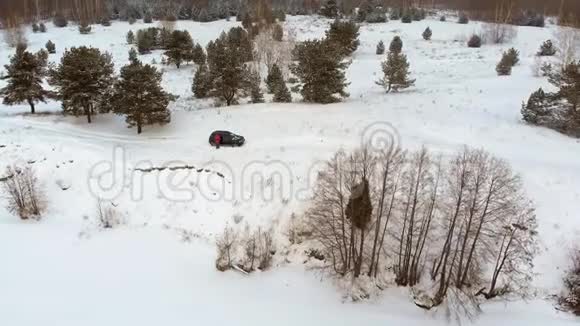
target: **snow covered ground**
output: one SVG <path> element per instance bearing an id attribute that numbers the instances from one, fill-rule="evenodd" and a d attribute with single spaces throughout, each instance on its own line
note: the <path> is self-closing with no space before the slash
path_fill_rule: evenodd
<path id="1" fill-rule="evenodd" d="M 514 43 L 470 49 L 465 46 L 466 37 L 481 29 L 477 21 L 467 25 L 429 20 L 406 25 L 399 22 L 361 26 L 360 46 L 347 73 L 351 97 L 342 103 L 324 106 L 299 103 L 247 105 L 212 109 L 208 102 L 193 100 L 190 89 L 194 66 L 164 68 L 164 87 L 181 98 L 172 105 L 172 123 L 163 127 L 146 127 L 142 136 L 127 128 L 122 117 L 100 114 L 90 126 L 83 117 L 63 117 L 56 102 L 38 105 L 39 116 L 26 115 L 28 106 L 0 107 L 0 171 L 16 162 L 33 165 L 46 188 L 49 201 L 48 212 L 41 222 L 21 222 L 0 206 L 0 325 L 130 325 L 234 324 L 239 325 L 383 324 L 403 323 L 415 325 L 447 323 L 440 314 L 424 312 L 410 303 L 405 289 L 389 289 L 379 297 L 363 303 L 343 303 L 339 292 L 331 283 L 297 263 L 283 264 L 269 272 L 245 277 L 236 273 L 218 273 L 214 267 L 216 234 L 242 216 L 242 223 L 283 228 L 294 214 L 304 211 L 318 164 L 341 148 L 355 148 L 364 140 L 388 137 L 407 149 L 423 147 L 450 155 L 465 145 L 481 147 L 506 160 L 522 175 L 528 194 L 536 203 L 543 249 L 536 262 L 537 296 L 531 302 L 487 303 L 475 324 L 544 325 L 573 325 L 580 320 L 555 310 L 547 297 L 558 293 L 569 247 L 580 235 L 580 142 L 549 130 L 527 126 L 520 121 L 520 104 L 535 88 L 548 86 L 545 78 L 534 77 L 531 70 L 537 50 L 542 41 L 553 37 L 556 27 L 536 28 L 520 27 Z M 49 38 L 56 43 L 57 51 L 49 60 L 57 63 L 65 48 L 87 44 L 111 52 L 118 70 L 127 60 L 126 32 L 147 26 L 114 22 L 111 27 L 94 26 L 91 35 L 80 35 L 74 25 L 60 30 L 48 25 L 48 34 L 27 34 L 31 50 L 41 49 Z M 374 54 L 379 39 L 388 44 L 394 35 L 401 35 L 417 86 L 400 94 L 386 94 L 374 82 L 379 78 L 381 57 Z M 112 231 L 99 231 L 95 226 L 97 195 L 114 203 L 126 224 Z M 177 22 L 177 28 L 189 30 L 196 42 L 206 43 L 237 23 L 223 21 L 210 23 Z M 295 29 L 300 40 L 322 36 L 330 21 L 307 17 L 288 17 L 287 27 Z M 245 147 L 214 149 L 207 145 L 208 134 L 214 129 L 228 129 L 246 136 Z M 514 45 L 520 52 L 521 62 L 510 77 L 498 77 L 494 69 L 503 51 Z M 193 169 L 143 173 L 134 168 L 193 165 Z M 6 64 L 13 50 L 0 43 L 0 64 Z M 420 34 L 429 25 L 433 31 L 433 41 L 424 41 Z M 144 62 L 161 61 L 160 51 L 143 57 Z M 96 177 L 103 173 L 108 182 L 99 184 Z"/>

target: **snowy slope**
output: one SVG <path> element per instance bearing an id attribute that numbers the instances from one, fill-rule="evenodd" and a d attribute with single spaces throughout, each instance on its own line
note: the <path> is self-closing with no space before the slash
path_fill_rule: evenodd
<path id="1" fill-rule="evenodd" d="M 532 303 L 487 304 L 476 325 L 510 320 L 510 325 L 573 324 L 579 320 L 555 311 L 545 297 L 559 291 L 568 247 L 580 234 L 580 142 L 549 130 L 527 126 L 520 122 L 520 104 L 532 91 L 547 84 L 545 79 L 533 77 L 530 67 L 540 42 L 553 37 L 554 28 L 518 28 L 519 34 L 513 44 L 467 49 L 464 40 L 480 28 L 478 22 L 465 25 L 428 20 L 407 25 L 396 22 L 361 27 L 360 46 L 347 73 L 351 97 L 342 103 L 324 106 L 298 103 L 243 105 L 227 108 L 210 108 L 210 102 L 193 100 L 190 88 L 194 67 L 164 67 L 164 87 L 181 98 L 173 104 L 172 123 L 163 127 L 146 127 L 142 136 L 126 127 L 122 117 L 100 114 L 90 126 L 83 117 L 61 117 L 58 103 L 40 104 L 38 110 L 45 113 L 34 117 L 22 114 L 29 108 L 0 106 L 0 171 L 16 161 L 34 165 L 49 194 L 49 212 L 41 222 L 23 224 L 0 207 L 0 323 L 12 325 L 36 325 L 40 322 L 63 325 L 190 324 L 277 324 L 365 323 L 370 325 L 403 322 L 412 325 L 446 322 L 438 315 L 427 314 L 413 306 L 404 292 L 394 288 L 368 303 L 341 303 L 340 293 L 330 284 L 297 264 L 284 265 L 270 272 L 244 277 L 234 273 L 215 272 L 213 237 L 236 215 L 244 216 L 242 223 L 283 228 L 293 214 L 302 212 L 314 181 L 317 164 L 341 148 L 353 148 L 369 137 L 394 137 L 401 147 L 412 149 L 425 145 L 432 151 L 452 154 L 464 145 L 481 147 L 509 161 L 523 178 L 529 196 L 536 202 L 543 250 L 536 262 L 538 296 Z M 49 60 L 57 62 L 65 47 L 86 44 L 111 52 L 118 70 L 127 60 L 126 32 L 147 26 L 114 22 L 111 27 L 94 26 L 91 35 L 80 35 L 74 26 L 56 30 L 50 24 L 48 34 L 29 34 L 30 48 L 37 51 L 51 38 L 58 48 Z M 374 54 L 379 39 L 388 44 L 394 35 L 401 35 L 417 87 L 400 94 L 385 94 L 374 82 L 379 77 L 381 57 Z M 127 223 L 114 231 L 99 232 L 94 226 L 97 196 L 114 201 Z M 178 22 L 176 27 L 189 30 L 196 42 L 206 43 L 237 23 L 223 21 L 210 23 Z M 290 17 L 286 27 L 295 29 L 300 40 L 322 36 L 329 21 L 306 17 Z M 207 146 L 207 136 L 214 129 L 228 129 L 244 135 L 248 141 L 245 147 L 214 149 Z M 494 68 L 503 51 L 513 45 L 520 51 L 521 61 L 510 77 L 497 77 Z M 142 173 L 133 169 L 165 166 L 194 166 L 189 170 Z M 110 184 L 97 185 L 96 174 L 111 168 Z M 0 43 L 0 64 L 6 64 L 12 51 Z M 434 31 L 433 40 L 427 43 L 420 36 L 427 25 Z M 161 61 L 160 51 L 144 57 L 144 62 Z M 65 192 L 57 183 L 72 185 Z"/>

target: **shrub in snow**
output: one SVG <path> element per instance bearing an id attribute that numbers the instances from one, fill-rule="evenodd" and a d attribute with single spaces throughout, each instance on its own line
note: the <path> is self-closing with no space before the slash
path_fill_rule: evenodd
<path id="1" fill-rule="evenodd" d="M 401 22 L 404 23 L 412 23 L 413 19 L 412 15 L 410 11 L 405 11 L 407 12 L 404 12 L 401 18 Z"/>
<path id="2" fill-rule="evenodd" d="M 425 41 L 426 40 L 431 40 L 432 34 L 432 32 L 430 28 L 428 26 L 423 33 L 422 35 Z"/>
<path id="3" fill-rule="evenodd" d="M 376 49 L 376 54 L 379 55 L 383 55 L 385 52 L 385 46 L 383 41 L 382 40 L 377 44 Z"/>
<path id="4" fill-rule="evenodd" d="M 100 19 L 100 23 L 101 25 L 106 27 L 111 26 L 111 22 L 109 18 L 106 16 Z"/>
<path id="5" fill-rule="evenodd" d="M 134 44 L 135 40 L 135 36 L 133 32 L 133 30 L 132 32 L 131 30 L 127 32 L 126 36 L 126 40 L 127 44 Z"/>
<path id="6" fill-rule="evenodd" d="M 506 59 L 511 66 L 514 66 L 518 64 L 519 62 L 519 51 L 514 48 L 510 48 L 507 52 L 504 53 L 504 57 L 505 55 L 507 59 Z"/>
<path id="7" fill-rule="evenodd" d="M 129 17 L 128 20 L 129 24 L 133 25 L 136 21 L 136 18 L 134 17 Z"/>
<path id="8" fill-rule="evenodd" d="M 115 208 L 112 204 L 105 204 L 98 198 L 97 205 L 97 224 L 99 228 L 106 229 L 111 229 L 119 226 L 125 223 L 122 217 Z"/>
<path id="9" fill-rule="evenodd" d="M 484 38 L 486 42 L 490 42 L 494 44 L 501 44 L 512 41 L 517 35 L 517 28 L 513 25 L 498 23 L 487 23 L 483 25 L 483 32 Z"/>
<path id="10" fill-rule="evenodd" d="M 501 59 L 495 68 L 495 71 L 497 71 L 498 76 L 505 76 L 510 75 L 512 74 L 512 70 L 513 64 L 512 66 L 511 61 L 507 54 L 508 53 L 504 53 L 501 58 Z"/>
<path id="11" fill-rule="evenodd" d="M 321 8 L 320 10 L 320 14 L 328 18 L 335 18 L 339 16 L 339 10 L 338 5 L 336 0 L 327 0 Z"/>
<path id="12" fill-rule="evenodd" d="M 33 33 L 35 33 L 39 32 L 40 29 L 38 24 L 36 23 L 32 23 L 32 29 Z"/>
<path id="13" fill-rule="evenodd" d="M 281 84 L 277 86 L 274 90 L 273 102 L 282 103 L 288 103 L 292 102 L 292 99 L 291 94 L 287 87 L 285 82 L 282 82 Z"/>
<path id="14" fill-rule="evenodd" d="M 459 24 L 467 24 L 469 23 L 469 19 L 467 15 L 468 14 L 461 12 L 463 13 L 460 13 L 458 21 Z"/>
<path id="15" fill-rule="evenodd" d="M 392 20 L 399 20 L 403 14 L 403 9 L 400 7 L 392 7 L 390 13 L 389 19 Z"/>
<path id="16" fill-rule="evenodd" d="M 153 22 L 153 19 L 151 14 L 150 13 L 146 13 L 144 16 L 143 21 L 145 24 L 149 24 Z"/>
<path id="17" fill-rule="evenodd" d="M 446 22 L 446 16 L 444 15 L 442 15 L 439 20 L 442 22 Z"/>
<path id="18" fill-rule="evenodd" d="M 193 49 L 193 56 L 192 58 L 194 63 L 198 65 L 202 65 L 206 63 L 207 57 L 204 50 L 202 46 L 198 42 Z"/>
<path id="19" fill-rule="evenodd" d="M 56 53 L 56 50 L 55 45 L 50 39 L 46 44 L 45 46 L 47 51 L 51 54 L 52 54 Z"/>
<path id="20" fill-rule="evenodd" d="M 473 34 L 468 41 L 467 45 L 471 48 L 480 48 L 482 44 L 482 40 L 480 36 L 476 34 Z"/>
<path id="21" fill-rule="evenodd" d="M 393 53 L 402 53 L 403 43 L 400 37 L 399 36 L 395 36 L 391 42 L 389 47 L 389 51 Z"/>
<path id="22" fill-rule="evenodd" d="M 211 86 L 211 82 L 208 69 L 207 64 L 203 63 L 205 64 L 200 65 L 196 71 L 193 82 L 192 87 L 192 91 L 196 98 L 205 98 L 208 96 Z"/>
<path id="23" fill-rule="evenodd" d="M 57 27 L 66 27 L 68 24 L 68 22 L 65 16 L 61 14 L 58 14 L 54 16 L 53 20 L 53 24 Z"/>
<path id="24" fill-rule="evenodd" d="M 566 273 L 564 279 L 564 294 L 559 297 L 559 305 L 566 310 L 580 316 L 580 250 L 576 249 L 571 255 L 570 258 L 571 262 L 569 270 Z"/>
<path id="25" fill-rule="evenodd" d="M 217 251 L 216 268 L 220 271 L 225 271 L 230 269 L 234 269 L 249 273 L 258 270 L 266 270 L 270 268 L 275 250 L 272 230 L 264 231 L 259 228 L 252 232 L 247 224 L 243 231 L 237 230 L 230 226 L 226 226 L 222 234 L 217 237 L 216 242 Z"/>
<path id="26" fill-rule="evenodd" d="M 37 178 L 35 172 L 30 166 L 23 169 L 16 167 L 8 167 L 6 170 L 7 179 L 2 184 L 2 189 L 4 194 L 7 199 L 7 210 L 17 215 L 24 220 L 32 218 L 39 220 L 45 208 L 45 196 L 44 191 Z"/>
<path id="27" fill-rule="evenodd" d="M 552 41 L 550 40 L 548 40 L 544 42 L 543 43 L 540 47 L 540 49 L 537 53 L 538 56 L 553 56 L 556 54 L 557 50 Z"/>
<path id="28" fill-rule="evenodd" d="M 39 26 L 39 31 L 42 33 L 46 33 L 47 31 L 46 25 L 44 23 L 40 23 Z"/>
<path id="29" fill-rule="evenodd" d="M 82 34 L 89 34 L 91 31 L 91 26 L 86 23 L 81 23 L 78 28 L 81 35 Z"/>

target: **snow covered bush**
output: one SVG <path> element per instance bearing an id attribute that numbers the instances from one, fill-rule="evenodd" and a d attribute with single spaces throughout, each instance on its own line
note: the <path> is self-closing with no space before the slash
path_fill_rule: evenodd
<path id="1" fill-rule="evenodd" d="M 86 23 L 83 23 L 79 25 L 78 29 L 80 34 L 89 34 L 91 31 L 91 26 Z"/>
<path id="2" fill-rule="evenodd" d="M 377 44 L 376 49 L 376 54 L 379 55 L 383 55 L 385 52 L 385 46 L 383 41 L 382 40 Z"/>
<path id="3" fill-rule="evenodd" d="M 423 33 L 422 36 L 424 40 L 431 40 L 432 34 L 432 32 L 430 28 L 428 26 Z"/>
<path id="4" fill-rule="evenodd" d="M 120 214 L 112 203 L 104 204 L 101 199 L 98 199 L 97 204 L 97 227 L 104 229 L 111 229 L 119 226 L 124 224 L 124 220 Z"/>
<path id="5" fill-rule="evenodd" d="M 556 54 L 557 50 L 552 41 L 550 40 L 548 40 L 544 42 L 543 43 L 540 47 L 539 51 L 537 52 L 537 56 L 553 56 Z"/>
<path id="6" fill-rule="evenodd" d="M 56 53 L 56 47 L 54 43 L 50 40 L 46 43 L 45 47 L 48 52 L 48 53 L 52 54 Z"/>
<path id="7" fill-rule="evenodd" d="M 458 24 L 467 24 L 469 23 L 469 19 L 466 13 L 463 12 L 459 14 Z"/>
<path id="8" fill-rule="evenodd" d="M 225 271 L 230 269 L 234 269 L 249 273 L 258 270 L 263 271 L 269 269 L 272 265 L 272 261 L 275 250 L 273 239 L 273 233 L 272 229 L 265 231 L 260 228 L 252 231 L 247 224 L 243 230 L 237 230 L 230 226 L 226 226 L 222 234 L 218 236 L 216 243 L 217 249 L 216 268 L 220 271 Z"/>
<path id="9" fill-rule="evenodd" d="M 23 168 L 13 167 L 8 167 L 6 170 L 7 180 L 3 182 L 2 187 L 3 192 L 7 200 L 7 210 L 17 215 L 23 220 L 31 219 L 39 219 L 44 211 L 46 204 L 44 191 L 36 176 L 35 171 L 30 167 Z"/>
<path id="10" fill-rule="evenodd" d="M 564 294 L 559 297 L 559 304 L 562 308 L 575 314 L 580 316 L 580 249 L 575 249 L 570 256 L 571 266 L 566 272 L 564 279 L 564 283 L 565 289 Z"/>
<path id="11" fill-rule="evenodd" d="M 475 34 L 473 34 L 470 38 L 467 43 L 468 47 L 473 48 L 480 48 L 482 44 L 482 39 L 479 35 Z"/>

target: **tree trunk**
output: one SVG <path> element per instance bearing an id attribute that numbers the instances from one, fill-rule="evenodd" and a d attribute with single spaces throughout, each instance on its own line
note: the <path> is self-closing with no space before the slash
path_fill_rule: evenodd
<path id="1" fill-rule="evenodd" d="M 30 99 L 28 99 L 28 102 L 31 108 L 31 114 L 35 114 L 35 107 L 34 102 Z"/>
<path id="2" fill-rule="evenodd" d="M 89 124 L 92 122 L 91 117 L 91 112 L 90 107 L 88 107 L 85 109 L 87 116 L 87 120 Z"/>

